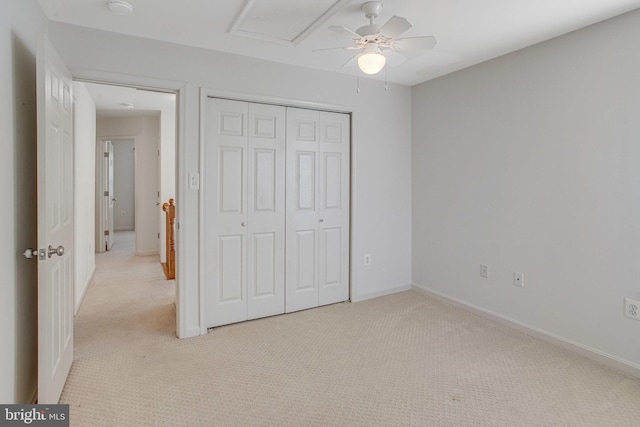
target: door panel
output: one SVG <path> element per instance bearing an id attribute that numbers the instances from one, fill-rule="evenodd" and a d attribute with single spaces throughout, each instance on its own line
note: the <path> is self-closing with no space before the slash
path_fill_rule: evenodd
<path id="1" fill-rule="evenodd" d="M 348 115 L 287 108 L 288 139 L 287 144 L 287 255 L 286 312 L 349 300 L 349 166 L 350 140 Z"/>
<path id="2" fill-rule="evenodd" d="M 253 245 L 255 257 L 254 261 L 253 284 L 251 297 L 254 299 L 261 298 L 272 297 L 277 294 L 276 283 L 276 243 L 275 233 L 262 233 L 253 235 L 254 240 Z"/>
<path id="3" fill-rule="evenodd" d="M 253 153 L 254 175 L 254 180 L 253 184 L 254 190 L 254 196 L 253 200 L 254 212 L 273 213 L 276 211 L 276 195 L 277 191 L 276 184 L 276 169 L 277 165 L 276 160 L 276 150 L 272 149 L 255 149 Z"/>
<path id="4" fill-rule="evenodd" d="M 317 234 L 319 219 L 317 208 L 319 193 L 318 176 L 319 134 L 320 120 L 318 111 L 293 108 L 287 108 L 287 211 L 286 256 L 287 260 L 286 295 L 286 313 L 318 306 L 318 241 Z"/>
<path id="5" fill-rule="evenodd" d="M 284 312 L 284 249 L 285 119 L 284 108 L 219 99 L 209 99 L 207 103 L 207 119 L 205 134 L 203 185 L 205 205 L 205 266 L 207 325 L 209 327 L 277 314 Z"/>
<path id="6" fill-rule="evenodd" d="M 293 249 L 297 258 L 296 273 L 296 280 L 289 284 L 298 295 L 301 292 L 313 292 L 314 295 L 308 297 L 312 303 L 316 298 L 315 294 L 316 292 L 316 265 L 317 261 L 316 246 L 316 230 L 299 230 L 297 233 L 296 245 Z"/>
<path id="7" fill-rule="evenodd" d="M 205 248 L 204 271 L 207 325 L 209 327 L 246 320 L 247 316 L 245 263 L 246 255 L 246 203 L 247 183 L 245 178 L 247 141 L 246 136 L 248 109 L 246 103 L 224 100 L 216 100 L 207 104 L 207 114 L 205 136 L 203 181 L 205 218 L 204 225 L 204 240 Z"/>
<path id="8" fill-rule="evenodd" d="M 321 205 L 319 211 L 321 235 L 319 252 L 320 256 L 320 271 L 319 304 L 323 305 L 349 300 L 349 230 L 350 146 L 349 115 L 323 112 L 320 115 L 320 134 L 321 172 L 320 195 Z"/>
<path id="9" fill-rule="evenodd" d="M 322 208 L 326 210 L 333 209 L 341 209 L 342 205 L 341 195 L 343 186 L 342 171 L 342 161 L 340 153 L 325 153 L 323 164 L 325 167 L 323 172 L 324 184 L 324 194 Z"/>
<path id="10" fill-rule="evenodd" d="M 37 53 L 37 92 L 38 126 L 37 151 L 38 198 L 38 247 L 42 250 L 64 246 L 64 254 L 48 256 L 38 262 L 38 404 L 57 404 L 71 366 L 73 358 L 73 272 L 74 268 L 73 227 L 73 157 L 71 76 L 47 38 L 43 36 Z"/>
<path id="11" fill-rule="evenodd" d="M 315 212 L 317 188 L 316 185 L 316 152 L 302 152 L 298 151 L 296 154 L 297 195 L 297 209 L 300 211 L 306 210 L 307 211 Z"/>
<path id="12" fill-rule="evenodd" d="M 245 195 L 244 164 L 244 148 L 234 147 L 220 147 L 220 152 L 219 156 L 220 160 L 219 167 L 220 175 L 219 182 L 220 188 L 219 190 L 220 200 L 219 204 L 221 213 L 236 213 L 241 214 L 244 212 L 243 208 Z"/>
<path id="13" fill-rule="evenodd" d="M 340 285 L 342 281 L 342 276 L 341 272 L 342 268 L 341 247 L 342 240 L 341 235 L 342 230 L 339 228 L 323 228 L 320 246 L 324 249 L 325 253 L 321 257 L 321 274 L 320 279 L 321 287 L 334 286 Z"/>
<path id="14" fill-rule="evenodd" d="M 248 178 L 248 206 L 247 229 L 249 242 L 247 264 L 248 287 L 251 291 L 248 296 L 248 319 L 252 319 L 284 313 L 285 261 L 284 247 L 285 219 L 285 107 L 250 103 L 249 109 L 248 149 L 249 155 Z"/>
<path id="15" fill-rule="evenodd" d="M 219 302 L 224 303 L 237 302 L 243 299 L 243 275 L 244 243 L 244 235 L 235 235 L 233 236 L 221 236 L 219 239 L 219 247 L 220 261 L 218 266 L 220 287 Z"/>

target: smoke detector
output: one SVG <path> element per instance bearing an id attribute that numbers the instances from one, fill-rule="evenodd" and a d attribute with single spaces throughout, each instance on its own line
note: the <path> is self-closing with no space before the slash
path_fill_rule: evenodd
<path id="1" fill-rule="evenodd" d="M 124 16 L 129 15 L 133 13 L 133 6 L 129 3 L 123 0 L 108 0 L 108 6 L 109 10 L 115 14 Z"/>

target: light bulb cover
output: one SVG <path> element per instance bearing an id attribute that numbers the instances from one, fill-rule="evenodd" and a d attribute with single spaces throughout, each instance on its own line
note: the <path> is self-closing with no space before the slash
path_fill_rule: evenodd
<path id="1" fill-rule="evenodd" d="M 365 52 L 358 57 L 358 66 L 363 73 L 371 75 L 376 74 L 381 71 L 384 67 L 386 63 L 386 57 L 379 52 Z"/>
<path id="2" fill-rule="evenodd" d="M 124 16 L 132 14 L 133 10 L 133 6 L 129 3 L 123 0 L 108 0 L 108 6 L 109 10 L 115 14 Z"/>

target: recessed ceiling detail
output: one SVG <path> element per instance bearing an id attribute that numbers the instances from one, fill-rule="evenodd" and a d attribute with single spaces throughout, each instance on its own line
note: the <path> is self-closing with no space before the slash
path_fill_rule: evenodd
<path id="1" fill-rule="evenodd" d="M 295 46 L 312 32 L 319 27 L 350 0 L 316 0 L 312 1 L 288 0 L 247 0 L 245 6 L 233 24 L 229 32 L 233 35 L 253 38 L 290 46 Z"/>

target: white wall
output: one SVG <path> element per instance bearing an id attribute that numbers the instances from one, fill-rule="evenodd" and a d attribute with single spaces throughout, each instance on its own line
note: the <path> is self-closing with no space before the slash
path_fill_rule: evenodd
<path id="1" fill-rule="evenodd" d="M 134 139 L 113 139 L 114 177 L 114 195 L 117 200 L 114 204 L 114 231 L 135 230 L 135 160 Z"/>
<path id="2" fill-rule="evenodd" d="M 135 208 L 136 246 L 136 255 L 142 255 L 158 254 L 159 242 L 157 234 L 159 231 L 157 210 L 162 208 L 157 205 L 159 188 L 157 171 L 158 163 L 158 139 L 160 122 L 159 115 L 152 116 L 139 116 L 98 118 L 97 123 L 97 138 L 107 137 L 112 138 L 135 138 L 135 184 L 136 204 Z"/>
<path id="3" fill-rule="evenodd" d="M 201 87 L 232 93 L 251 101 L 257 97 L 293 100 L 303 103 L 337 105 L 353 110 L 353 180 L 352 299 L 360 300 L 409 288 L 411 281 L 411 96 L 409 88 L 391 84 L 386 93 L 381 82 L 361 79 L 361 93 L 357 95 L 355 77 L 288 66 L 242 57 L 51 22 L 52 41 L 75 76 L 104 76 L 104 72 L 116 73 L 113 79 L 130 81 L 142 76 L 174 82 L 184 82 L 184 96 L 180 107 L 183 114 L 179 160 L 178 181 L 184 198 L 177 201 L 179 223 L 177 257 L 183 268 L 177 270 L 180 289 L 178 332 L 180 336 L 192 336 L 201 333 L 199 310 L 199 192 L 187 189 L 186 174 L 199 171 L 200 115 L 199 96 Z M 372 254 L 373 265 L 364 268 L 362 260 L 365 253 Z"/>
<path id="4" fill-rule="evenodd" d="M 96 107 L 83 83 L 73 82 L 74 102 L 74 111 L 75 181 L 75 193 L 74 197 L 75 209 L 75 218 L 74 241 L 76 258 L 75 263 L 75 290 L 74 294 L 75 312 L 79 309 L 82 300 L 95 271 L 96 266 L 95 261 L 95 175 L 96 125 Z"/>
<path id="5" fill-rule="evenodd" d="M 1 196 L 5 206 L 0 211 L 0 221 L 3 225 L 3 243 L 0 247 L 0 269 L 2 276 L 0 283 L 0 365 L 0 403 L 29 403 L 35 395 L 37 379 L 37 261 L 25 259 L 22 254 L 27 247 L 37 248 L 36 185 L 36 125 L 35 56 L 41 33 L 48 33 L 48 24 L 36 0 L 4 0 L 0 16 L 0 85 L 3 95 L 0 99 L 0 146 L 3 154 L 0 158 L 0 180 L 3 184 Z"/>
<path id="6" fill-rule="evenodd" d="M 413 283 L 472 306 L 609 356 L 637 370 L 640 366 L 640 322 L 623 317 L 623 297 L 640 298 L 640 30 L 640 10 L 424 84 L 413 88 Z M 513 286 L 513 271 L 525 273 L 524 289 Z M 489 279 L 479 278 L 479 264 L 489 264 Z"/>

